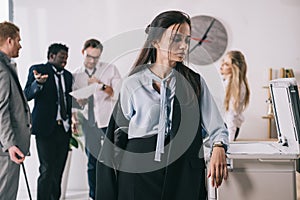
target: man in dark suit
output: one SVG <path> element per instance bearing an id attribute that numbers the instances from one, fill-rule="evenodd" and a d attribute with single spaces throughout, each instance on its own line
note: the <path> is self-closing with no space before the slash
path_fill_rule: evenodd
<path id="1" fill-rule="evenodd" d="M 72 89 L 72 76 L 70 72 L 64 69 L 66 65 L 68 56 L 68 47 L 62 44 L 55 43 L 49 46 L 47 55 L 48 61 L 46 64 L 40 64 L 31 66 L 29 70 L 28 79 L 25 88 L 25 94 L 28 101 L 34 99 L 34 106 L 32 114 L 33 122 L 32 129 L 32 133 L 36 135 L 36 142 L 38 155 L 40 163 L 39 171 L 37 199 L 40 200 L 58 200 L 61 194 L 61 180 L 67 157 L 69 148 L 69 143 L 71 135 L 71 97 L 69 93 Z"/>
<path id="2" fill-rule="evenodd" d="M 11 59 L 19 56 L 19 50 L 21 50 L 19 28 L 10 22 L 4 22 L 0 24 L 0 87 L 1 85 L 0 94 L 0 200 L 16 200 L 19 181 L 19 174 L 20 168 L 19 164 L 23 162 L 29 151 L 30 139 L 30 125 L 31 121 L 30 111 L 18 79 L 15 66 Z"/>

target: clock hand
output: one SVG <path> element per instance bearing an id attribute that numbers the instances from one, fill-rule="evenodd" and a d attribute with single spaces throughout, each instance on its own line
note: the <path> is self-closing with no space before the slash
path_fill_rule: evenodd
<path id="1" fill-rule="evenodd" d="M 212 41 L 206 40 L 204 40 L 200 38 L 195 37 L 191 37 L 191 39 L 196 41 L 199 42 L 199 41 L 206 42 L 210 42 Z"/>
<path id="2" fill-rule="evenodd" d="M 191 53 L 197 46 L 201 46 L 202 42 L 207 38 L 208 33 L 213 25 L 216 19 L 213 19 L 210 24 L 209 27 L 208 27 L 200 41 L 188 52 Z"/>

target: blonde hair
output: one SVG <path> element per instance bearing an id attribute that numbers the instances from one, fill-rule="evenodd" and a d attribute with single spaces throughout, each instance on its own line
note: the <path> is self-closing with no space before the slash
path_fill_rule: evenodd
<path id="1" fill-rule="evenodd" d="M 229 79 L 228 85 L 227 85 L 225 98 L 224 102 L 225 110 L 228 111 L 229 109 L 231 97 L 233 100 L 233 107 L 235 111 L 237 111 L 240 105 L 241 88 L 242 84 L 244 84 L 246 89 L 245 98 L 243 102 L 242 103 L 242 110 L 245 110 L 249 103 L 250 92 L 249 89 L 248 81 L 246 75 L 247 70 L 247 66 L 244 55 L 239 51 L 228 51 L 227 56 L 231 59 L 232 67 L 232 73 Z"/>

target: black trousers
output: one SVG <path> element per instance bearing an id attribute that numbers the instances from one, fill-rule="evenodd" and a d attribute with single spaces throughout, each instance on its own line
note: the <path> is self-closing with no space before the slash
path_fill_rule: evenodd
<path id="1" fill-rule="evenodd" d="M 40 174 L 38 178 L 37 200 L 59 200 L 61 193 L 61 181 L 69 149 L 70 133 L 66 133 L 64 129 L 63 125 L 57 125 L 50 137 L 36 137 L 36 143 L 38 155 L 40 163 L 39 170 Z"/>

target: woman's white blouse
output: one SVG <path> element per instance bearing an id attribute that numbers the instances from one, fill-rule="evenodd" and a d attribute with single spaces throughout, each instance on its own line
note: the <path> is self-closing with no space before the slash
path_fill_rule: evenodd
<path id="1" fill-rule="evenodd" d="M 234 100 L 232 96 L 229 103 L 229 109 L 226 113 L 225 111 L 225 121 L 227 125 L 229 133 L 235 136 L 236 128 L 240 128 L 245 119 L 243 113 L 243 109 L 246 93 L 246 87 L 244 83 L 241 84 L 240 93 L 240 99 L 238 99 L 239 103 L 237 110 L 234 109 Z M 225 88 L 229 87 L 228 86 L 228 80 L 224 81 Z"/>
<path id="2" fill-rule="evenodd" d="M 167 135 L 171 129 L 173 106 L 175 91 L 175 86 L 176 80 L 173 69 L 166 78 L 162 79 L 155 75 L 149 68 L 145 68 L 145 69 L 126 78 L 123 82 L 120 94 L 120 99 L 121 107 L 125 117 L 129 120 L 128 139 L 136 138 L 149 137 L 157 134 L 157 142 L 155 156 L 154 160 L 159 161 L 162 153 L 164 153 L 164 143 L 165 135 Z M 225 144 L 228 144 L 228 134 L 221 116 L 220 115 L 216 105 L 203 79 L 201 77 L 201 105 L 202 125 L 210 135 L 211 141 L 221 141 Z M 153 88 L 153 82 L 160 82 L 160 93 Z"/>

